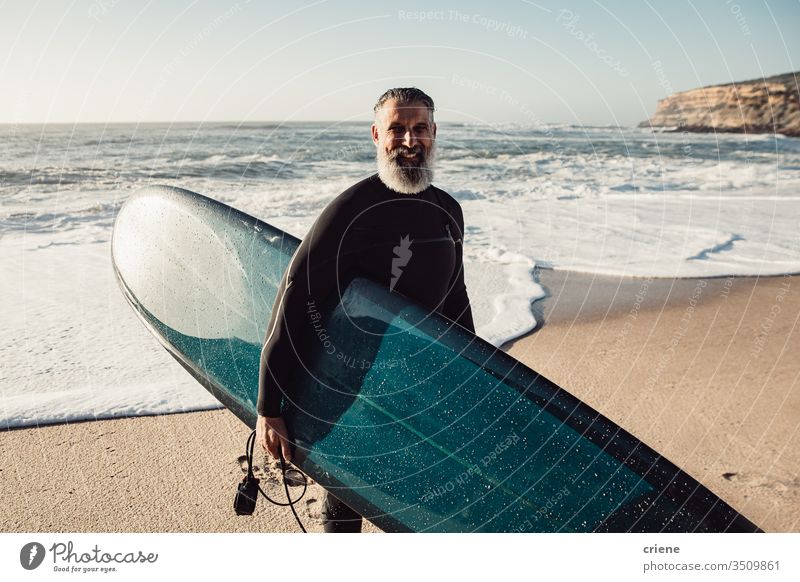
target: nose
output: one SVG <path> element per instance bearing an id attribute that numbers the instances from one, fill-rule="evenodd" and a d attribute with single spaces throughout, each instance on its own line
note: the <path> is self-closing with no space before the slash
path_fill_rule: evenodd
<path id="1" fill-rule="evenodd" d="M 417 144 L 417 139 L 413 131 L 409 129 L 405 132 L 403 136 L 402 145 L 408 148 L 412 147 Z"/>

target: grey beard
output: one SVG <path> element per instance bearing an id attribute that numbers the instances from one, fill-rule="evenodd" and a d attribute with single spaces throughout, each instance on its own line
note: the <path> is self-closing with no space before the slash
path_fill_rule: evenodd
<path id="1" fill-rule="evenodd" d="M 428 188 L 433 181 L 434 174 L 433 167 L 435 160 L 436 149 L 434 142 L 427 153 L 426 157 L 419 166 L 403 166 L 390 158 L 382 148 L 378 148 L 377 153 L 378 174 L 381 180 L 389 189 L 402 194 L 416 194 Z"/>

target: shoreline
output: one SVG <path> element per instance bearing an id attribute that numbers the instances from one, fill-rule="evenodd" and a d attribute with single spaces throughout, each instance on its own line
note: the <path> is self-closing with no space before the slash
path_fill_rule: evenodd
<path id="1" fill-rule="evenodd" d="M 658 279 L 606 276 L 540 269 L 534 275 L 548 295 L 531 306 L 539 322 L 535 330 L 504 344 L 501 348 L 583 400 L 670 459 L 766 531 L 800 531 L 800 364 L 794 354 L 800 352 L 800 276 Z M 293 532 L 299 530 L 290 511 L 260 500 L 254 517 L 236 517 L 231 506 L 236 486 L 243 474 L 241 459 L 249 429 L 226 409 L 59 424 L 6 430 L 0 441 L 0 485 L 6 493 L 0 526 L 6 532 L 154 531 L 195 532 Z M 313 484 L 296 508 L 309 531 L 322 531 L 318 522 L 323 490 Z M 276 465 L 256 452 L 260 476 L 275 486 Z M 364 531 L 380 531 L 366 522 Z M 28 487 L 33 482 L 43 484 L 34 491 Z M 282 489 L 276 488 L 275 496 L 282 499 Z"/>
<path id="2" fill-rule="evenodd" d="M 597 274 L 537 267 L 533 271 L 534 281 L 545 290 L 546 296 L 531 303 L 537 321 L 536 332 L 546 320 L 550 324 L 594 320 L 625 315 L 637 302 L 640 310 L 662 309 L 682 304 L 687 293 L 696 287 L 698 281 L 704 281 L 703 291 L 698 298 L 698 303 L 707 303 L 714 295 L 727 296 L 734 288 L 739 289 L 749 281 L 767 281 L 791 278 L 800 276 L 794 273 L 762 276 L 743 276 L 739 275 L 674 278 Z M 503 343 L 504 348 L 532 332 L 527 333 Z"/>

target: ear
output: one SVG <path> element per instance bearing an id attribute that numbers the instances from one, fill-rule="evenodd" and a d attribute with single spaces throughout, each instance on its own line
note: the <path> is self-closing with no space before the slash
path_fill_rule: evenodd
<path id="1" fill-rule="evenodd" d="M 434 139 L 436 138 L 437 126 L 435 122 L 433 124 L 432 131 L 432 135 Z"/>
<path id="2" fill-rule="evenodd" d="M 378 145 L 379 141 L 378 129 L 377 125 L 373 123 L 371 127 L 371 132 L 373 141 L 376 146 Z"/>

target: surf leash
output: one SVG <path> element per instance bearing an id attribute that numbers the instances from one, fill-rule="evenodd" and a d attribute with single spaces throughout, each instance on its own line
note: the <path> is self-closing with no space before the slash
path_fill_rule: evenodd
<path id="1" fill-rule="evenodd" d="M 279 453 L 282 480 L 287 502 L 282 502 L 272 499 L 260 486 L 260 480 L 255 477 L 253 470 L 253 453 L 257 431 L 253 430 L 247 440 L 246 447 L 247 472 L 238 486 L 234 502 L 234 508 L 237 515 L 252 515 L 255 510 L 258 492 L 272 504 L 283 507 L 289 506 L 302 532 L 307 533 L 298 515 L 294 505 L 301 500 L 307 491 L 308 483 L 305 474 L 295 468 L 286 468 L 286 463 L 280 448 Z M 292 500 L 287 483 L 287 473 L 291 475 L 290 479 L 295 483 L 302 482 L 303 486 L 302 494 L 296 499 Z M 296 479 L 295 475 L 301 477 Z"/>

